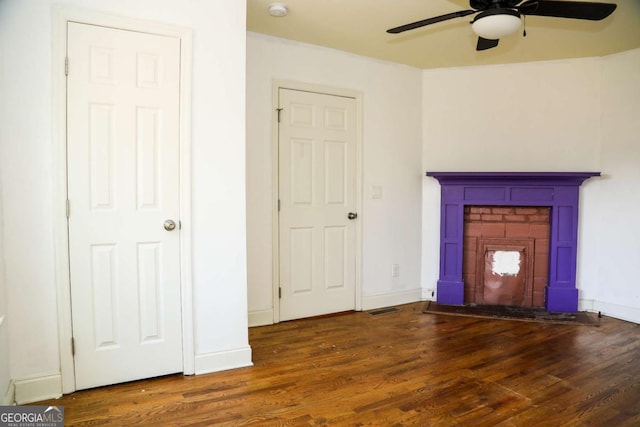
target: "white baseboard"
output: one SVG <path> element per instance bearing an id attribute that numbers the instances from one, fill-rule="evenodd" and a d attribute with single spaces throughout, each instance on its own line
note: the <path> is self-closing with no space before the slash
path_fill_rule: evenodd
<path id="1" fill-rule="evenodd" d="M 406 304 L 423 300 L 422 299 L 422 289 L 418 288 L 409 290 L 379 295 L 368 296 L 364 296 L 362 300 L 362 309 L 363 311 L 385 307 Z"/>
<path id="2" fill-rule="evenodd" d="M 581 311 L 593 312 L 597 312 L 598 311 L 593 309 L 595 301 L 596 300 L 588 299 L 579 299 L 578 306 L 578 310 Z"/>
<path id="3" fill-rule="evenodd" d="M 405 304 L 423 300 L 431 299 L 431 289 L 412 289 L 410 290 L 380 295 L 368 296 L 363 297 L 362 306 L 363 311 L 379 308 Z M 248 312 L 248 323 L 249 327 L 254 327 L 274 324 L 273 318 L 273 309 L 266 310 L 257 310 Z M 428 292 L 430 298 L 425 298 Z"/>
<path id="4" fill-rule="evenodd" d="M 15 403 L 15 386 L 13 382 L 11 381 L 8 386 L 5 394 L 2 401 L 1 400 L 0 405 L 5 406 L 14 405 Z"/>
<path id="5" fill-rule="evenodd" d="M 13 382 L 14 388 L 14 399 L 15 403 L 20 405 L 30 403 L 62 397 L 62 379 L 60 374 L 46 376 L 24 380 L 20 380 Z"/>
<path id="6" fill-rule="evenodd" d="M 640 323 L 640 308 L 626 306 L 604 302 L 596 300 L 580 299 L 579 302 L 579 310 L 582 311 L 594 312 L 595 313 L 599 312 L 606 316 L 613 317 L 618 319 L 635 323 Z"/>
<path id="7" fill-rule="evenodd" d="M 421 289 L 421 293 L 422 295 L 421 300 L 426 301 L 436 301 L 436 290 L 431 288 L 423 288 Z"/>
<path id="8" fill-rule="evenodd" d="M 251 327 L 270 325 L 274 323 L 273 318 L 274 320 L 273 313 L 273 309 L 266 310 L 262 310 L 250 311 L 248 315 L 248 326 Z"/>
<path id="9" fill-rule="evenodd" d="M 220 352 L 201 354 L 195 356 L 195 374 L 198 375 L 238 368 L 250 366 L 254 366 L 251 359 L 252 354 L 250 345 L 243 348 Z"/>

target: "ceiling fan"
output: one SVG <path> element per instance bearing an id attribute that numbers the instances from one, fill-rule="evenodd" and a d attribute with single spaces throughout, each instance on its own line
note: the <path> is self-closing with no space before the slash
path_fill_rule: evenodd
<path id="1" fill-rule="evenodd" d="M 389 29 L 388 33 L 395 34 L 452 19 L 477 14 L 471 22 L 473 31 L 479 36 L 476 50 L 480 51 L 490 49 L 498 45 L 499 39 L 514 33 L 521 27 L 521 15 L 532 15 L 597 21 L 608 17 L 616 8 L 617 4 L 575 1 L 545 0 L 470 0 L 471 9 L 458 11 L 418 21 Z"/>

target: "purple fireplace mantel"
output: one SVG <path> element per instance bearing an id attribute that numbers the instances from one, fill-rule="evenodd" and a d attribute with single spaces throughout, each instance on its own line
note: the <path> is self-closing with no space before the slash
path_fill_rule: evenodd
<path id="1" fill-rule="evenodd" d="M 578 291 L 576 287 L 576 271 L 579 189 L 583 181 L 594 176 L 600 176 L 600 172 L 427 172 L 426 175 L 437 179 L 441 185 L 441 213 L 440 268 L 437 286 L 437 302 L 444 304 L 463 305 L 464 301 L 464 284 L 462 279 L 464 210 L 464 205 L 525 206 L 547 206 L 551 208 L 550 257 L 549 262 L 549 280 L 546 287 L 545 304 L 547 310 L 557 312 L 576 312 L 578 308 Z"/>

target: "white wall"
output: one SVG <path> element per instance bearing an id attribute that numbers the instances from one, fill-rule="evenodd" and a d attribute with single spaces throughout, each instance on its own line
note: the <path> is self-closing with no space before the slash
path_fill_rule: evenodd
<path id="1" fill-rule="evenodd" d="M 636 140 L 639 98 L 638 53 L 630 53 L 610 57 L 424 71 L 423 90 L 423 165 L 427 171 L 602 171 L 604 176 L 586 181 L 581 188 L 581 203 L 577 284 L 583 309 L 595 310 L 599 301 L 626 306 L 606 313 L 618 317 L 633 311 L 636 320 L 640 319 L 640 293 L 634 283 L 640 272 L 637 261 L 639 225 L 631 220 L 640 204 L 634 184 L 639 177 L 639 150 Z M 439 185 L 435 179 L 425 178 L 423 189 L 423 260 L 422 283 L 424 288 L 434 288 L 438 277 L 439 239 Z"/>
<path id="2" fill-rule="evenodd" d="M 597 166 L 597 154 L 599 138 L 599 105 L 600 85 L 599 60 L 595 59 L 574 60 L 432 70 L 424 72 L 424 110 L 423 114 L 424 144 L 423 160 L 427 170 L 492 171 L 539 171 L 590 170 Z"/>
<path id="3" fill-rule="evenodd" d="M 113 14 L 185 27 L 193 29 L 192 118 L 192 240 L 196 370 L 205 371 L 218 367 L 248 363 L 246 267 L 245 177 L 245 39 L 246 3 L 238 0 L 193 0 L 177 2 L 170 0 L 111 0 L 70 0 L 64 4 Z M 3 105 L 0 167 L 4 189 L 4 247 L 10 326 L 11 377 L 15 380 L 54 375 L 60 372 L 57 323 L 53 238 L 53 179 L 54 175 L 52 129 L 52 21 L 54 0 L 27 1 L 5 0 L 0 3 L 0 39 L 4 72 L 0 91 Z"/>
<path id="4" fill-rule="evenodd" d="M 640 223 L 637 218 L 640 207 L 640 141 L 638 137 L 640 116 L 640 49 L 606 57 L 602 62 L 602 126 L 600 144 L 600 165 L 603 175 L 589 204 L 598 213 L 589 232 L 596 235 L 592 238 L 597 268 L 584 280 L 592 290 L 587 297 L 593 300 L 593 310 L 640 323 L 640 289 L 637 283 L 640 273 Z"/>
<path id="5" fill-rule="evenodd" d="M 1 175 L 0 177 L 0 405 L 7 405 L 11 399 L 8 395 L 8 391 L 10 382 L 10 371 L 8 331 L 8 325 L 6 291 L 4 268 L 4 245 L 3 240 L 4 229 L 3 212 L 3 189 Z M 1 67 L 0 69 L 0 75 L 2 74 Z M 0 107 L 0 114 L 3 112 Z"/>
<path id="6" fill-rule="evenodd" d="M 358 91 L 363 94 L 363 209 L 359 217 L 363 222 L 362 292 L 364 309 L 393 304 L 399 299 L 420 297 L 420 195 L 422 168 L 420 160 L 421 144 L 421 72 L 414 68 L 383 62 L 338 51 L 248 32 L 247 39 L 247 174 L 249 306 L 250 313 L 266 313 L 268 319 L 273 306 L 272 293 L 272 196 L 274 189 L 272 181 L 272 83 L 274 79 L 287 80 Z M 371 185 L 383 186 L 383 199 L 369 199 Z M 400 263 L 400 280 L 391 278 L 391 265 Z"/>

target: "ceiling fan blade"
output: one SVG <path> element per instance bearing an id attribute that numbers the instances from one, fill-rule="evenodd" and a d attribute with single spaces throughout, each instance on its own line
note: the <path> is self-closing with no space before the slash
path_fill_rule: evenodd
<path id="1" fill-rule="evenodd" d="M 476 50 L 479 51 L 490 49 L 495 47 L 498 46 L 499 40 L 497 39 L 486 39 L 482 37 L 478 37 L 477 46 Z"/>
<path id="2" fill-rule="evenodd" d="M 616 8 L 617 4 L 574 1 L 536 0 L 530 0 L 521 4 L 518 8 L 519 12 L 528 15 L 578 19 L 589 20 L 601 20 L 609 16 Z M 534 10 L 534 3 L 538 3 Z"/>
<path id="3" fill-rule="evenodd" d="M 538 0 L 528 0 L 520 4 L 517 8 L 518 12 L 525 15 L 529 15 L 536 11 L 539 5 L 540 1 Z"/>
<path id="4" fill-rule="evenodd" d="M 386 31 L 389 33 L 395 34 L 414 29 L 455 18 L 462 17 L 478 12 L 474 10 L 463 10 L 455 12 L 422 20 L 389 29 Z"/>

